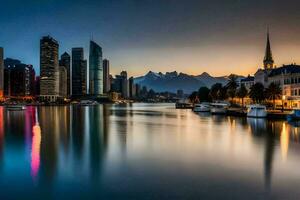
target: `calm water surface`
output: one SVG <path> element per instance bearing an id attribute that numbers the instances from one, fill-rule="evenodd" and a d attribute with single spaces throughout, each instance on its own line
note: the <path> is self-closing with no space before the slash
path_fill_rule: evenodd
<path id="1" fill-rule="evenodd" d="M 263 119 L 248 119 L 220 116 L 212 116 L 208 114 L 198 115 L 189 110 L 175 110 L 173 104 L 134 104 L 130 105 L 103 105 L 91 107 L 78 107 L 74 106 L 56 107 L 27 107 L 27 111 L 7 111 L 0 106 L 0 199 L 77 199 L 82 198 L 125 199 L 300 199 L 300 128 L 295 124 L 289 124 L 284 121 L 267 121 Z"/>

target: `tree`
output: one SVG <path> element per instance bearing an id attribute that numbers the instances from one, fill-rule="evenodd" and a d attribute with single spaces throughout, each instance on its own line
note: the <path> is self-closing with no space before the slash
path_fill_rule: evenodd
<path id="1" fill-rule="evenodd" d="M 244 107 L 244 98 L 247 96 L 248 92 L 244 84 L 243 83 L 237 92 L 237 96 L 242 99 L 242 107 Z"/>
<path id="2" fill-rule="evenodd" d="M 265 92 L 267 97 L 267 98 L 271 99 L 273 102 L 273 106 L 275 110 L 275 100 L 281 97 L 282 93 L 282 91 L 279 85 L 280 84 L 275 84 L 273 81 L 268 87 L 268 89 L 267 87 Z"/>
<path id="3" fill-rule="evenodd" d="M 202 102 L 209 102 L 211 99 L 209 93 L 210 95 L 210 89 L 206 87 L 201 87 L 198 91 L 198 97 L 201 103 Z"/>
<path id="4" fill-rule="evenodd" d="M 236 95 L 236 91 L 238 86 L 237 82 L 237 78 L 238 78 L 236 75 L 232 74 L 229 77 L 229 79 L 227 85 L 226 84 L 227 92 L 228 95 L 231 99 L 232 101 L 233 99 Z"/>
<path id="5" fill-rule="evenodd" d="M 190 102 L 194 103 L 198 101 L 198 94 L 195 90 L 188 98 L 189 98 Z"/>
<path id="6" fill-rule="evenodd" d="M 214 100 L 219 100 L 220 94 L 220 93 L 222 89 L 223 88 L 221 83 L 217 83 L 213 85 L 212 86 L 210 92 L 210 97 Z"/>
<path id="7" fill-rule="evenodd" d="M 263 84 L 259 83 L 255 83 L 255 84 L 251 86 L 249 94 L 249 96 L 255 103 L 259 103 L 263 101 L 264 100 L 265 100 L 264 88 Z"/>

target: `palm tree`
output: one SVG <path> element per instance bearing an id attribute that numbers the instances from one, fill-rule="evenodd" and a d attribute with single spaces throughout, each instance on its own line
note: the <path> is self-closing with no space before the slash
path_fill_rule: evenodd
<path id="1" fill-rule="evenodd" d="M 233 99 L 236 95 L 236 91 L 238 86 L 237 82 L 237 78 L 238 78 L 236 75 L 232 74 L 229 77 L 229 78 L 228 82 L 226 86 L 228 95 L 231 99 L 232 101 Z"/>
<path id="2" fill-rule="evenodd" d="M 254 83 L 256 84 L 252 85 L 250 89 L 249 96 L 255 103 L 259 103 L 263 101 L 265 99 L 264 88 L 263 84 L 259 83 Z"/>
<path id="3" fill-rule="evenodd" d="M 200 101 L 201 102 L 205 102 L 205 101 L 207 102 L 211 100 L 209 93 L 210 95 L 210 89 L 206 87 L 201 87 L 198 91 L 198 97 Z"/>
<path id="4" fill-rule="evenodd" d="M 221 83 L 214 83 L 216 84 L 212 85 L 211 89 L 209 95 L 210 93 L 210 97 L 214 100 L 219 100 L 220 98 L 220 94 L 222 90 L 222 88 L 223 88 Z"/>
<path id="5" fill-rule="evenodd" d="M 247 96 L 248 92 L 244 84 L 243 83 L 237 92 L 237 96 L 242 99 L 242 107 L 244 107 L 244 98 Z"/>
<path id="6" fill-rule="evenodd" d="M 198 101 L 198 94 L 195 90 L 188 98 L 192 104 L 193 103 L 194 103 Z"/>
<path id="7" fill-rule="evenodd" d="M 273 107 L 275 110 L 275 100 L 281 97 L 282 93 L 282 91 L 279 85 L 280 84 L 277 84 L 273 82 L 267 87 L 265 92 L 266 92 L 267 97 L 273 101 Z"/>

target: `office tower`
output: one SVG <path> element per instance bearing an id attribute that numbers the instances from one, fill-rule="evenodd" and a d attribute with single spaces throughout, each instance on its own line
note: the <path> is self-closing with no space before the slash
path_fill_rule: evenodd
<path id="1" fill-rule="evenodd" d="M 103 68 L 102 53 L 102 49 L 99 45 L 92 41 L 90 41 L 89 68 L 89 92 L 91 95 L 95 95 L 95 96 L 103 94 L 104 89 L 103 86 Z"/>
<path id="2" fill-rule="evenodd" d="M 129 97 L 129 86 L 127 77 L 127 73 L 126 71 L 122 71 L 120 75 L 116 75 L 116 77 L 113 81 L 112 90 L 115 92 L 121 93 L 122 97 L 125 99 Z"/>
<path id="3" fill-rule="evenodd" d="M 59 64 L 58 55 L 59 45 L 57 41 L 51 37 L 49 36 L 44 36 L 40 41 L 40 96 L 41 100 L 49 101 L 52 102 L 57 100 L 59 96 Z"/>
<path id="4" fill-rule="evenodd" d="M 111 85 L 110 80 L 110 76 L 109 72 L 110 74 L 109 70 L 110 72 L 109 60 L 105 59 L 103 61 L 103 83 L 104 93 L 108 93 L 109 92 L 111 88 L 110 87 Z"/>
<path id="5" fill-rule="evenodd" d="M 4 51 L 2 47 L 0 47 L 0 98 L 4 96 L 4 61 L 3 59 L 4 55 Z"/>
<path id="6" fill-rule="evenodd" d="M 9 58 L 5 58 L 7 59 L 4 59 L 4 96 L 11 96 L 11 82 L 10 78 L 11 76 L 10 77 L 11 69 L 12 69 L 17 65 L 21 64 L 21 61 L 16 59 Z"/>
<path id="7" fill-rule="evenodd" d="M 136 85 L 134 83 L 134 78 L 132 77 L 130 77 L 128 81 L 129 83 L 129 98 L 131 98 L 132 99 L 136 97 Z"/>
<path id="8" fill-rule="evenodd" d="M 79 48 L 81 47 L 77 48 L 72 48 L 72 96 L 81 96 L 86 94 L 86 90 L 87 74 L 87 62 L 88 61 L 84 60 L 84 52 L 83 48 Z"/>
<path id="9" fill-rule="evenodd" d="M 60 64 L 60 66 L 64 66 L 67 71 L 67 79 L 66 86 L 67 92 L 67 96 L 70 96 L 71 94 L 71 59 L 70 55 L 66 52 L 61 55 Z"/>
<path id="10" fill-rule="evenodd" d="M 32 65 L 21 64 L 17 64 L 12 67 L 9 67 L 9 78 L 10 82 L 8 84 L 9 86 L 10 96 L 15 97 L 23 97 L 34 96 L 35 86 L 35 71 Z"/>
<path id="11" fill-rule="evenodd" d="M 66 98 L 68 95 L 67 91 L 68 93 L 67 87 L 68 87 L 67 83 L 68 77 L 67 78 L 68 74 L 67 69 L 65 66 L 60 66 L 59 68 L 59 72 L 60 82 L 59 80 L 60 88 L 60 95 L 62 98 Z"/>

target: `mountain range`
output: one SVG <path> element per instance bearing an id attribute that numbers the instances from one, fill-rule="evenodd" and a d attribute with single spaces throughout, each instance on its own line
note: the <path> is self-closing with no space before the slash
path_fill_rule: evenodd
<path id="1" fill-rule="evenodd" d="M 216 83 L 221 83 L 222 85 L 226 85 L 228 81 L 228 76 L 214 77 L 209 74 L 205 72 L 199 75 L 190 75 L 183 73 L 179 73 L 175 71 L 171 72 L 162 73 L 160 72 L 158 73 L 150 71 L 143 76 L 137 77 L 134 80 L 134 82 L 142 86 L 146 86 L 148 89 L 152 89 L 157 92 L 164 92 L 166 91 L 176 93 L 177 90 L 183 90 L 185 94 L 188 94 L 198 90 L 200 87 L 205 86 L 209 88 Z M 244 77 L 242 76 L 238 76 L 238 80 Z"/>

